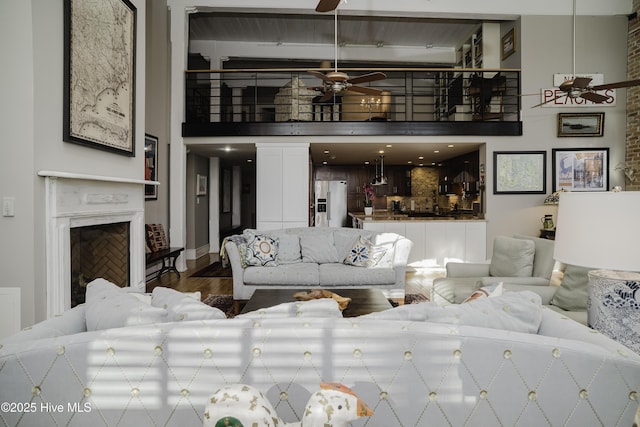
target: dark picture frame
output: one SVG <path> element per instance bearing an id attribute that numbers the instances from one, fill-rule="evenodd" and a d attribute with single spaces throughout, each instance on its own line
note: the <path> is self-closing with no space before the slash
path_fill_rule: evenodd
<path id="1" fill-rule="evenodd" d="M 64 0 L 64 75 L 63 140 L 128 156 L 135 157 L 135 97 L 137 8 L 128 0 Z"/>
<path id="2" fill-rule="evenodd" d="M 206 175 L 198 174 L 197 173 L 196 180 L 196 196 L 206 196 L 208 192 L 208 179 Z"/>
<path id="3" fill-rule="evenodd" d="M 552 157 L 553 191 L 565 190 L 570 191 L 607 191 L 609 186 L 609 148 L 604 147 L 602 148 L 583 148 L 561 149 L 552 149 Z"/>
<path id="4" fill-rule="evenodd" d="M 158 177 L 158 171 L 157 167 L 158 163 L 157 152 L 158 142 L 158 138 L 152 135 L 145 134 L 145 145 L 144 149 L 145 163 L 145 180 L 150 181 L 157 181 Z M 158 185 L 145 184 L 145 200 L 157 200 L 158 196 Z"/>
<path id="5" fill-rule="evenodd" d="M 501 42 L 501 59 L 503 60 L 507 58 L 512 55 L 517 50 L 515 49 L 516 43 L 516 36 L 515 27 L 510 30 L 502 37 Z"/>
<path id="6" fill-rule="evenodd" d="M 604 112 L 599 112 L 593 113 L 558 113 L 558 120 L 557 137 L 576 137 L 580 136 L 597 137 L 602 137 L 604 129 L 604 120 L 605 116 Z"/>
<path id="7" fill-rule="evenodd" d="M 496 151 L 494 154 L 493 174 L 494 172 L 494 194 L 546 194 L 546 151 Z"/>

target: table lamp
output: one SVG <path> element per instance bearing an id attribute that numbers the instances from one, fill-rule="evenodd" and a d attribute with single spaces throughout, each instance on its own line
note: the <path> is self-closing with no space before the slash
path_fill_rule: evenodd
<path id="1" fill-rule="evenodd" d="M 563 263 L 594 269 L 589 273 L 588 325 L 640 354 L 640 289 L 640 224 L 640 191 L 630 191 L 626 192 L 561 192 L 557 219 L 554 258 Z"/>

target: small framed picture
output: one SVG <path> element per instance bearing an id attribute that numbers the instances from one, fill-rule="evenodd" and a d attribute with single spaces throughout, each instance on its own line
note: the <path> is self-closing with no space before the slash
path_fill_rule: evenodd
<path id="1" fill-rule="evenodd" d="M 197 183 L 196 195 L 199 196 L 203 196 L 207 195 L 207 176 L 205 175 L 197 174 Z"/>
<path id="2" fill-rule="evenodd" d="M 510 30 L 502 37 L 501 52 L 502 53 L 501 57 L 502 61 L 514 53 L 515 53 L 516 38 L 515 27 Z"/>
<path id="3" fill-rule="evenodd" d="M 609 148 L 579 148 L 575 149 L 552 149 L 552 155 L 553 191 L 565 190 L 570 191 L 607 191 L 608 187 L 609 153 Z"/>
<path id="4" fill-rule="evenodd" d="M 557 137 L 563 137 L 589 136 L 596 137 L 602 137 L 604 128 L 604 112 L 597 113 L 558 113 L 558 122 Z"/>
<path id="5" fill-rule="evenodd" d="M 546 151 L 510 151 L 508 152 L 494 152 L 494 194 L 546 194 Z"/>
<path id="6" fill-rule="evenodd" d="M 145 134 L 145 146 L 144 150 L 145 162 L 145 180 L 150 181 L 157 181 L 158 177 L 158 173 L 157 166 L 158 162 L 157 157 L 157 152 L 158 138 L 149 134 Z M 145 200 L 157 200 L 158 194 L 158 189 L 157 185 L 145 184 Z"/>

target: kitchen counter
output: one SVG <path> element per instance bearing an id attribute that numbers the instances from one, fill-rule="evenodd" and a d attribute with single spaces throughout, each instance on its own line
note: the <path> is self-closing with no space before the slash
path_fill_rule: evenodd
<path id="1" fill-rule="evenodd" d="M 475 262 L 486 262 L 486 229 L 487 221 L 464 212 L 449 213 L 439 216 L 411 216 L 407 214 L 384 211 L 374 211 L 373 215 L 367 216 L 362 212 L 349 212 L 354 227 L 379 232 L 393 232 L 406 237 L 414 243 L 409 259 L 409 265 L 445 266 L 448 261 Z"/>
<path id="2" fill-rule="evenodd" d="M 374 211 L 372 215 L 369 216 L 364 214 L 364 212 L 349 212 L 349 214 L 355 221 L 375 222 L 396 221 L 453 221 L 451 220 L 460 221 L 485 221 L 487 220 L 468 214 L 446 214 L 434 216 L 411 216 L 406 213 L 397 213 L 385 211 Z"/>

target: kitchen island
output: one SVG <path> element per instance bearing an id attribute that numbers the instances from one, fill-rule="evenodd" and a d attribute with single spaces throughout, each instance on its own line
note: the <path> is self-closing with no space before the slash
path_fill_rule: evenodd
<path id="1" fill-rule="evenodd" d="M 409 260 L 409 264 L 428 266 L 443 266 L 449 261 L 476 262 L 483 262 L 487 260 L 486 253 L 486 220 L 475 217 L 471 215 L 454 213 L 435 216 L 409 216 L 409 214 L 384 211 L 375 212 L 370 217 L 361 212 L 349 212 L 353 227 L 380 232 L 393 232 L 405 236 L 414 243 Z"/>

